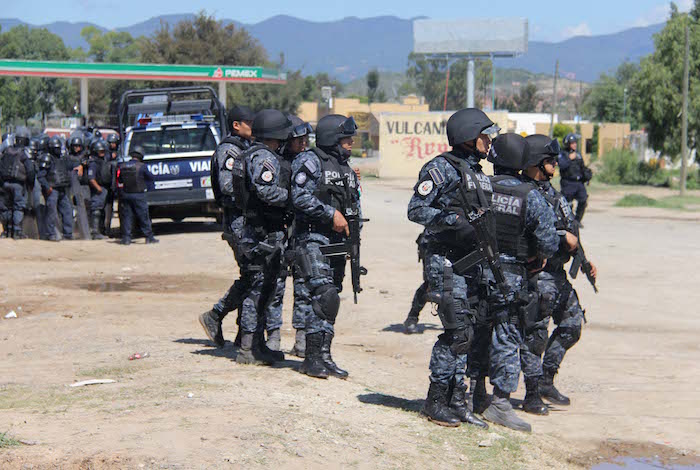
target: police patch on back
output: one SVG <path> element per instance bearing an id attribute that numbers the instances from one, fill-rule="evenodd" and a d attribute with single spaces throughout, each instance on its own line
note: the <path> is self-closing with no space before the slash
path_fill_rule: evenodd
<path id="1" fill-rule="evenodd" d="M 496 212 L 510 215 L 519 216 L 521 215 L 524 202 L 522 198 L 516 196 L 503 194 L 495 191 L 492 195 L 492 203 L 491 208 Z"/>

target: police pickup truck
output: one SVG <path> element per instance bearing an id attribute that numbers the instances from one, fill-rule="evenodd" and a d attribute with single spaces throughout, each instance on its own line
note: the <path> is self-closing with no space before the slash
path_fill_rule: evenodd
<path id="1" fill-rule="evenodd" d="M 148 184 L 146 196 L 152 218 L 169 218 L 179 221 L 187 217 L 219 217 L 220 212 L 215 203 L 211 186 L 210 171 L 211 157 L 225 132 L 226 126 L 225 108 L 211 87 L 202 86 L 167 88 L 127 91 L 122 95 L 119 108 L 120 134 L 123 140 L 123 159 L 128 160 L 129 150 L 137 146 L 144 148 L 144 161 L 155 180 Z"/>

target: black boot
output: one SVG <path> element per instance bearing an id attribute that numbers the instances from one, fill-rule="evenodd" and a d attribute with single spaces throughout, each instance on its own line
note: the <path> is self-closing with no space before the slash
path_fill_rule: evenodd
<path id="1" fill-rule="evenodd" d="M 268 331 L 268 339 L 266 343 L 262 334 L 260 336 L 260 348 L 263 353 L 271 357 L 276 361 L 280 362 L 285 360 L 283 352 L 280 349 L 281 337 L 279 329 Z"/>
<path id="2" fill-rule="evenodd" d="M 28 236 L 24 235 L 21 229 L 14 229 L 12 235 L 12 239 L 17 240 L 26 239 L 27 237 Z"/>
<path id="3" fill-rule="evenodd" d="M 105 237 L 100 233 L 99 229 L 101 221 L 101 213 L 98 211 L 91 212 L 91 216 L 89 221 L 91 237 L 94 240 L 104 239 Z"/>
<path id="4" fill-rule="evenodd" d="M 488 425 L 469 411 L 467 407 L 466 398 L 466 385 L 461 385 L 455 384 L 452 388 L 452 392 L 449 404 L 451 411 L 463 422 L 487 429 L 488 429 Z"/>
<path id="5" fill-rule="evenodd" d="M 535 377 L 525 377 L 526 390 L 526 394 L 522 405 L 525 412 L 537 415 L 548 415 L 549 410 L 540 397 L 539 386 L 540 376 Z"/>
<path id="6" fill-rule="evenodd" d="M 222 320 L 220 315 L 213 309 L 204 313 L 199 316 L 199 321 L 207 336 L 219 348 L 224 348 L 225 342 L 222 332 Z"/>
<path id="7" fill-rule="evenodd" d="M 274 364 L 274 360 L 262 353 L 259 347 L 259 335 L 252 333 L 242 333 L 241 348 L 236 358 L 236 362 L 240 364 L 251 364 L 256 365 L 263 364 L 270 365 Z"/>
<path id="8" fill-rule="evenodd" d="M 131 243 L 131 238 L 129 237 L 122 237 L 120 241 L 119 240 L 119 244 L 124 245 L 130 245 Z"/>
<path id="9" fill-rule="evenodd" d="M 305 358 L 299 369 L 300 373 L 313 377 L 327 379 L 329 376 L 329 372 L 324 363 L 321 356 L 321 347 L 323 339 L 323 333 L 319 332 L 317 333 L 307 334 L 306 339 Z"/>
<path id="10" fill-rule="evenodd" d="M 306 333 L 304 329 L 296 329 L 295 343 L 290 353 L 298 357 L 303 358 L 305 357 L 306 343 Z"/>
<path id="11" fill-rule="evenodd" d="M 566 396 L 560 393 L 554 385 L 553 380 L 556 371 L 549 370 L 545 369 L 539 388 L 540 396 L 550 402 L 557 405 L 564 406 L 570 405 L 570 399 Z"/>
<path id="12" fill-rule="evenodd" d="M 425 416 L 431 421 L 439 425 L 449 427 L 458 427 L 461 422 L 460 418 L 456 416 L 448 405 L 448 399 L 447 395 L 449 391 L 449 386 L 431 382 L 427 397 L 421 410 L 421 414 Z"/>
<path id="13" fill-rule="evenodd" d="M 405 329 L 404 332 L 407 334 L 414 334 L 417 330 L 418 319 L 418 315 L 414 315 L 412 310 L 408 315 L 406 319 L 403 324 Z"/>
<path id="14" fill-rule="evenodd" d="M 510 402 L 510 394 L 502 391 L 498 387 L 494 387 L 494 394 L 490 406 L 483 412 L 483 417 L 490 422 L 504 426 L 517 431 L 531 432 L 531 425 L 520 419 L 514 411 Z"/>
<path id="15" fill-rule="evenodd" d="M 347 371 L 340 368 L 337 365 L 333 360 L 331 353 L 331 344 L 334 336 L 328 333 L 323 333 L 323 339 L 321 349 L 321 356 L 325 366 L 331 375 L 338 378 L 342 379 L 346 379 L 349 375 Z"/>
<path id="16" fill-rule="evenodd" d="M 159 243 L 159 240 L 154 237 L 155 236 L 151 236 L 147 238 L 146 239 L 145 243 L 148 244 L 155 244 Z"/>
<path id="17" fill-rule="evenodd" d="M 468 401 L 467 403 L 468 409 L 474 413 L 482 414 L 485 409 L 489 406 L 488 396 L 485 384 L 485 377 L 478 378 L 474 378 L 470 379 L 470 385 Z"/>

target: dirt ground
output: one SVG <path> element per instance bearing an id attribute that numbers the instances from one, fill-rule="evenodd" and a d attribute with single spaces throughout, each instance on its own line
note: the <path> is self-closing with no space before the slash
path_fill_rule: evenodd
<path id="1" fill-rule="evenodd" d="M 197 321 L 197 315 L 212 306 L 238 273 L 229 249 L 211 223 L 157 223 L 160 245 L 123 247 L 111 241 L 58 243 L 0 240 L 0 314 L 17 311 L 17 319 L 0 319 L 0 468 L 395 468 L 582 468 L 618 456 L 660 457 L 664 462 L 697 464 L 700 451 L 700 322 L 695 271 L 700 250 L 699 213 L 612 207 L 621 194 L 618 189 L 598 190 L 592 197 L 582 236 L 589 256 L 598 265 L 600 293 L 596 296 L 583 277 L 575 282 L 589 319 L 579 343 L 566 357 L 557 385 L 573 399 L 570 408 L 552 408 L 549 417 L 525 416 L 535 431 L 529 436 L 494 426 L 488 431 L 440 428 L 420 418 L 418 413 L 428 386 L 428 358 L 440 323 L 427 306 L 421 317 L 422 334 L 404 336 L 400 327 L 421 278 L 414 241 L 420 229 L 405 218 L 412 182 L 364 180 L 364 214 L 372 219 L 363 233 L 363 263 L 369 270 L 358 305 L 344 292 L 334 351 L 337 362 L 351 372 L 349 380 L 316 380 L 297 373 L 297 357 L 273 368 L 236 365 L 232 342 L 223 351 L 211 347 Z M 289 300 L 285 305 L 284 350 L 294 344 Z M 71 388 L 70 383 L 88 379 L 113 379 L 117 383 Z M 228 341 L 236 335 L 233 314 L 224 323 Z M 138 352 L 150 356 L 130 362 L 129 356 Z M 665 190 L 650 190 L 658 197 Z"/>

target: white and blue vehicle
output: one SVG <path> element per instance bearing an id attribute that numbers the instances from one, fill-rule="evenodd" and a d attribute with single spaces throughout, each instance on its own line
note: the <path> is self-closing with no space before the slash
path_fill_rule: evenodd
<path id="1" fill-rule="evenodd" d="M 145 150 L 144 161 L 155 180 L 148 185 L 146 196 L 152 218 L 169 218 L 179 221 L 187 217 L 219 217 L 220 210 L 215 203 L 210 174 L 211 158 L 226 129 L 226 116 L 224 107 L 211 87 L 201 86 L 140 90 L 129 90 L 122 95 L 119 110 L 120 128 L 123 144 L 123 159 L 128 161 L 129 149 L 139 146 Z"/>

